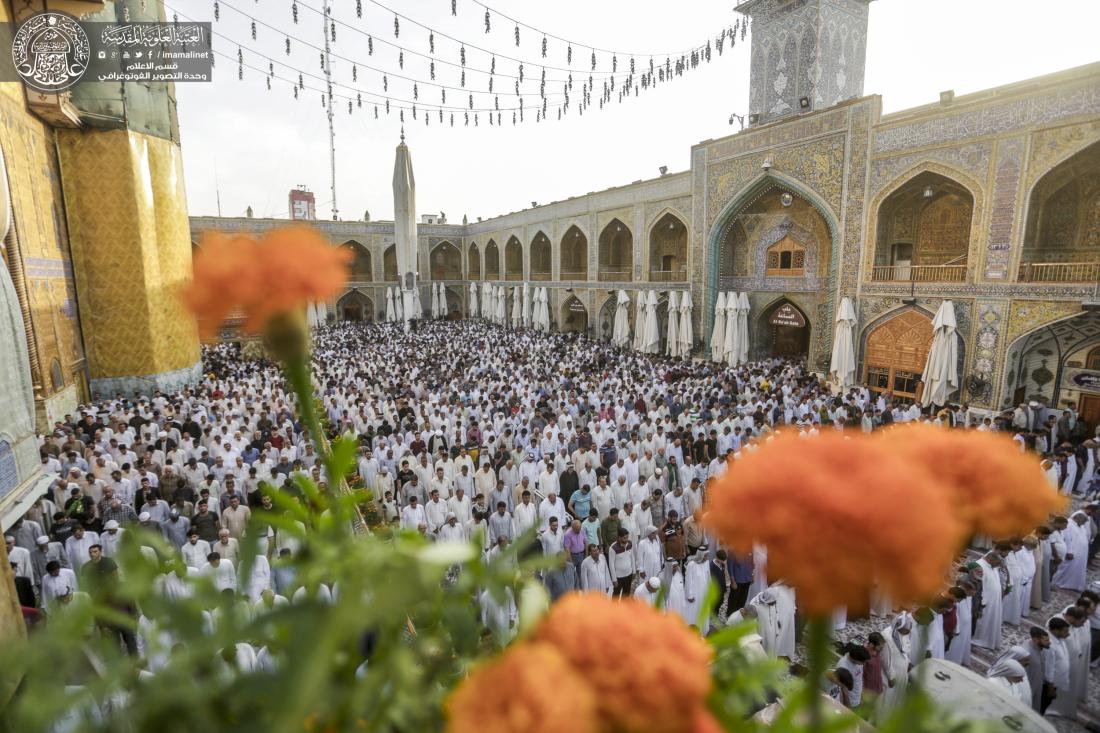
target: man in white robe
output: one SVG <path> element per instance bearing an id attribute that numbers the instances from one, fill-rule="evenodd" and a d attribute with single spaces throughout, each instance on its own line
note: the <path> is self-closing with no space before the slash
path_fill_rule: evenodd
<path id="1" fill-rule="evenodd" d="M 634 591 L 633 596 L 635 599 L 648 604 L 651 606 L 656 606 L 658 596 L 661 585 L 659 577 L 655 575 L 650 577 L 644 582 L 639 584 L 638 588 Z"/>
<path id="2" fill-rule="evenodd" d="M 1021 614 L 1020 610 L 1021 598 L 1022 570 L 1019 565 L 1018 559 L 1015 552 L 1009 543 L 998 543 L 998 550 L 1001 555 L 1004 566 L 1008 573 L 1008 591 L 1002 598 L 1002 622 L 1015 626 L 1019 625 Z"/>
<path id="3" fill-rule="evenodd" d="M 518 611 L 511 588 L 506 588 L 504 599 L 495 599 L 488 590 L 482 592 L 480 598 L 480 604 L 482 624 L 492 630 L 498 642 L 503 646 L 514 636 L 516 623 L 518 619 Z"/>
<path id="4" fill-rule="evenodd" d="M 993 551 L 976 562 L 982 572 L 981 608 L 981 615 L 978 619 L 972 642 L 976 646 L 995 651 L 1000 649 L 1002 637 L 1002 597 L 1004 588 L 999 570 L 1001 562 L 999 555 Z"/>
<path id="5" fill-rule="evenodd" d="M 610 597 L 613 589 L 613 580 L 607 562 L 598 545 L 593 544 L 588 547 L 588 555 L 581 564 L 580 571 L 580 589 L 587 592 L 602 593 Z"/>
<path id="6" fill-rule="evenodd" d="M 665 610 L 670 613 L 678 613 L 688 624 L 687 606 L 683 575 L 680 570 L 679 562 L 674 557 L 667 557 L 660 574 L 661 583 L 664 590 L 664 598 Z"/>
<path id="7" fill-rule="evenodd" d="M 645 528 L 645 537 L 637 543 L 637 565 L 641 579 L 653 578 L 658 576 L 661 570 L 662 550 L 656 527 L 650 525 Z"/>
<path id="8" fill-rule="evenodd" d="M 945 659 L 964 667 L 969 666 L 972 639 L 973 619 L 972 605 L 974 600 L 967 591 L 955 587 L 956 609 L 957 622 L 956 627 L 956 633 L 952 638 L 949 645 L 945 651 Z M 956 593 L 962 590 L 961 597 Z"/>
<path id="9" fill-rule="evenodd" d="M 700 620 L 704 607 L 705 600 L 711 579 L 708 557 L 708 548 L 704 545 L 697 550 L 694 556 L 686 562 L 684 573 L 685 607 L 685 620 L 691 625 L 698 626 L 700 634 L 706 635 L 709 629 L 710 621 L 709 612 Z"/>
<path id="10" fill-rule="evenodd" d="M 1049 681 L 1054 689 L 1054 698 L 1043 711 L 1045 715 L 1072 718 L 1076 716 L 1077 705 L 1071 691 L 1071 653 L 1069 641 L 1073 629 L 1066 620 L 1059 615 L 1050 619 L 1047 624 L 1050 638 L 1050 645 L 1046 659 L 1050 662 L 1048 671 Z"/>
<path id="11" fill-rule="evenodd" d="M 247 587 L 240 590 L 254 604 L 260 601 L 264 591 L 273 591 L 272 578 L 270 564 L 266 556 L 262 554 L 257 554 L 252 565 L 251 575 L 248 580 Z"/>
<path id="12" fill-rule="evenodd" d="M 876 701 L 876 720 L 884 720 L 903 700 L 908 686 L 909 656 L 911 633 L 914 623 L 911 615 L 907 612 L 902 612 L 895 617 L 889 626 L 882 631 L 886 643 L 880 655 L 880 660 L 884 686 L 883 691 Z"/>
<path id="13" fill-rule="evenodd" d="M 1025 619 L 1029 617 L 1033 586 L 1037 569 L 1034 550 L 1037 546 L 1037 542 L 1032 538 L 1025 538 L 1020 547 L 1015 549 L 1014 553 L 1019 571 L 1020 586 L 1019 601 L 1019 610 L 1020 618 Z"/>
<path id="14" fill-rule="evenodd" d="M 28 579 L 33 583 L 34 577 L 33 565 L 30 552 L 25 548 L 17 546 L 13 535 L 6 535 L 5 540 L 9 562 L 11 563 L 16 577 L 24 577 Z"/>
<path id="15" fill-rule="evenodd" d="M 1086 579 L 1089 541 L 1088 517 L 1083 511 L 1077 511 L 1072 515 L 1066 528 L 1062 532 L 1065 545 L 1065 552 L 1052 580 L 1053 585 L 1061 589 L 1079 592 L 1085 589 L 1087 585 Z"/>

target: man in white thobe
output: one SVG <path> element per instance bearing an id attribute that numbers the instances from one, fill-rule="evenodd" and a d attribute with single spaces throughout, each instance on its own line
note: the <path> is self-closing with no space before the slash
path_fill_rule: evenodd
<path id="1" fill-rule="evenodd" d="M 709 612 L 700 620 L 711 578 L 708 560 L 708 548 L 704 545 L 697 550 L 695 554 L 685 565 L 684 573 L 685 607 L 685 619 L 689 625 L 698 626 L 700 634 L 705 635 L 709 629 L 710 622 Z"/>
<path id="2" fill-rule="evenodd" d="M 593 544 L 589 546 L 588 555 L 581 564 L 580 571 L 580 586 L 583 591 L 598 593 L 603 593 L 610 598 L 613 588 L 613 580 L 606 559 L 598 546 Z"/>
<path id="3" fill-rule="evenodd" d="M 1002 600 L 1004 587 L 999 568 L 1002 559 L 993 551 L 977 561 L 977 565 L 982 570 L 981 615 L 977 622 L 972 642 L 976 646 L 995 651 L 1000 648 L 1002 637 Z"/>

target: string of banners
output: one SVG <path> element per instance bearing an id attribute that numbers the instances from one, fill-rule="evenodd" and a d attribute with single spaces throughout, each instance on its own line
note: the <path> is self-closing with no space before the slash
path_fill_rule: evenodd
<path id="1" fill-rule="evenodd" d="M 697 46 L 675 53 L 617 51 L 574 42 L 528 25 L 475 0 L 445 0 L 453 17 L 470 5 L 483 15 L 484 36 L 494 38 L 506 33 L 511 47 L 519 50 L 503 53 L 423 24 L 375 0 L 355 0 L 355 19 L 336 18 L 325 0 L 289 0 L 287 21 L 292 28 L 317 28 L 319 38 L 291 32 L 273 22 L 253 16 L 234 1 L 213 0 L 215 59 L 235 66 L 239 81 L 262 79 L 268 90 L 287 87 L 295 99 L 316 94 L 323 107 L 346 108 L 348 114 L 365 113 L 377 120 L 383 115 L 396 115 L 402 123 L 416 121 L 454 126 L 504 125 L 560 119 L 572 113 L 582 116 L 668 83 L 722 56 L 725 50 L 746 39 L 749 23 L 740 19 Z M 374 6 L 373 16 L 392 15 L 393 25 L 382 32 L 365 27 L 364 5 Z M 247 23 L 247 40 L 223 30 L 228 13 Z M 312 54 L 318 66 L 309 69 L 300 61 Z M 279 49 L 279 54 L 256 46 L 264 42 Z M 183 14 L 167 6 L 177 21 Z"/>

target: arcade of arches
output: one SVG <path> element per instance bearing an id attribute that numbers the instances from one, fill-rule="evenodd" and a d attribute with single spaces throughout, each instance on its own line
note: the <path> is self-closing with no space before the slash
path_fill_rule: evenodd
<path id="1" fill-rule="evenodd" d="M 516 237 L 512 236 L 507 242 L 505 248 L 505 280 L 519 281 L 523 279 L 523 251 L 521 243 Z"/>
<path id="2" fill-rule="evenodd" d="M 560 332 L 565 333 L 575 332 L 586 333 L 588 326 L 588 317 L 587 310 L 581 301 L 574 295 L 570 295 L 563 303 L 560 310 L 559 327 Z"/>
<path id="3" fill-rule="evenodd" d="M 448 241 L 444 241 L 431 250 L 429 257 L 429 268 L 432 280 L 462 280 L 461 254 L 457 247 Z"/>
<path id="4" fill-rule="evenodd" d="M 1029 203 L 1022 258 L 1018 280 L 1030 282 L 1094 282 L 1100 279 L 1100 176 L 1100 143 L 1096 143 L 1074 155 L 1044 175 L 1033 189 Z"/>
<path id="5" fill-rule="evenodd" d="M 864 381 L 874 393 L 892 393 L 894 397 L 904 400 L 915 400 L 919 398 L 923 385 L 921 378 L 933 337 L 932 321 L 930 316 L 919 310 L 910 308 L 891 317 L 870 329 L 865 337 L 863 377 Z"/>
<path id="6" fill-rule="evenodd" d="M 560 280 L 588 280 L 588 243 L 587 239 L 577 226 L 573 225 L 565 232 L 560 244 Z"/>
<path id="7" fill-rule="evenodd" d="M 599 238 L 598 251 L 598 280 L 603 281 L 630 281 L 633 277 L 633 238 L 629 228 L 617 219 L 613 219 L 602 231 Z"/>
<path id="8" fill-rule="evenodd" d="M 383 279 L 387 282 L 398 282 L 397 258 L 395 245 L 391 245 L 383 252 Z"/>
<path id="9" fill-rule="evenodd" d="M 354 258 L 351 264 L 351 281 L 356 282 L 369 282 L 373 279 L 371 257 L 369 250 L 363 245 L 355 240 L 349 240 L 340 246 L 351 251 Z"/>
<path id="10" fill-rule="evenodd" d="M 948 282 L 965 282 L 974 203 L 972 194 L 960 184 L 944 176 L 930 172 L 924 172 L 909 180 L 886 198 L 879 209 L 874 265 L 871 279 L 881 281 Z"/>
<path id="11" fill-rule="evenodd" d="M 547 281 L 552 279 L 552 262 L 551 243 L 548 237 L 540 230 L 532 241 L 530 251 L 530 279 L 537 281 Z"/>
<path id="12" fill-rule="evenodd" d="M 476 243 L 470 246 L 467 257 L 467 271 L 469 280 L 481 280 L 481 261 L 480 252 Z"/>
<path id="13" fill-rule="evenodd" d="M 499 249 L 494 240 L 489 240 L 485 252 L 485 280 L 495 280 L 500 279 L 500 258 Z"/>
<path id="14" fill-rule="evenodd" d="M 653 282 L 683 282 L 687 280 L 687 254 L 688 250 L 686 225 L 673 213 L 667 213 L 655 223 L 650 232 L 649 280 Z"/>
<path id="15" fill-rule="evenodd" d="M 746 205 L 731 219 L 722 236 L 719 257 L 719 278 L 759 278 L 777 275 L 794 277 L 812 275 L 822 278 L 828 275 L 832 238 L 827 221 L 809 201 L 775 184 Z M 812 272 L 805 269 L 815 262 L 817 270 Z M 784 259 L 783 252 L 789 253 Z"/>
<path id="16" fill-rule="evenodd" d="M 358 290 L 351 290 L 337 301 L 336 310 L 339 318 L 344 321 L 363 322 L 369 322 L 374 320 L 373 305 L 369 297 Z"/>

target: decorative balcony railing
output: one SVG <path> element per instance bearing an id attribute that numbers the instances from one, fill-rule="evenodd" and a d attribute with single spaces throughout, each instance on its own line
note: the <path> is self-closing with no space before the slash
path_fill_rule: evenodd
<path id="1" fill-rule="evenodd" d="M 563 269 L 560 272 L 560 280 L 567 281 L 588 281 L 588 273 L 587 269 L 573 270 Z"/>
<path id="2" fill-rule="evenodd" d="M 504 278 L 507 281 L 520 281 L 524 280 L 522 272 L 507 272 Z"/>
<path id="3" fill-rule="evenodd" d="M 1022 262 L 1019 267 L 1017 278 L 1018 282 L 1037 283 L 1092 283 L 1100 279 L 1100 262 L 1078 262 L 1044 263 Z"/>
<path id="4" fill-rule="evenodd" d="M 552 273 L 548 271 L 544 272 L 531 272 L 530 277 L 531 281 L 548 281 L 552 280 Z"/>
<path id="5" fill-rule="evenodd" d="M 598 273 L 598 281 L 627 281 L 632 280 L 632 268 L 610 267 L 600 266 Z"/>
<path id="6" fill-rule="evenodd" d="M 652 282 L 686 282 L 688 278 L 686 269 L 679 269 L 675 270 L 650 270 L 648 279 Z"/>
<path id="7" fill-rule="evenodd" d="M 966 264 L 952 264 L 950 265 L 914 265 L 892 266 L 874 266 L 872 270 L 872 280 L 876 282 L 964 282 L 966 278 Z"/>

